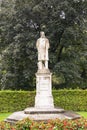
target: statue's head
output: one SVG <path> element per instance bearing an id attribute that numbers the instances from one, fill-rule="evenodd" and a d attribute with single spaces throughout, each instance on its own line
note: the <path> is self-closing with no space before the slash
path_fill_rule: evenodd
<path id="1" fill-rule="evenodd" d="M 45 33 L 42 31 L 41 30 L 40 35 L 43 39 L 45 37 Z"/>

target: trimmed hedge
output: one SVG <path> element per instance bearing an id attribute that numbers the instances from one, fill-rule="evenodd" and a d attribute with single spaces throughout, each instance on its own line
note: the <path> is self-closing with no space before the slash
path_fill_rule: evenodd
<path id="1" fill-rule="evenodd" d="M 27 107 L 32 107 L 34 104 L 35 92 L 20 91 L 0 91 L 0 112 L 12 112 L 16 111 L 23 110 Z"/>
<path id="2" fill-rule="evenodd" d="M 65 109 L 66 110 L 81 111 L 87 111 L 87 90 L 79 90 L 81 89 L 69 90 L 64 89 L 62 90 L 53 91 L 54 102 L 55 106 L 59 106 Z"/>
<path id="3" fill-rule="evenodd" d="M 11 112 L 23 110 L 28 107 L 33 107 L 34 105 L 35 95 L 35 91 L 0 91 L 0 112 Z M 57 108 L 58 106 L 63 108 L 67 110 L 82 111 L 87 111 L 87 90 L 77 90 L 79 89 L 73 90 L 68 90 L 65 89 L 61 90 L 53 90 L 54 103 Z"/>

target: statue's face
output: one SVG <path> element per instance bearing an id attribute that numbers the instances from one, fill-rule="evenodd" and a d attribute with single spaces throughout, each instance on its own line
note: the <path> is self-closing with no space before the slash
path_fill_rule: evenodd
<path id="1" fill-rule="evenodd" d="M 44 32 L 40 32 L 41 37 L 45 37 L 45 33 Z"/>

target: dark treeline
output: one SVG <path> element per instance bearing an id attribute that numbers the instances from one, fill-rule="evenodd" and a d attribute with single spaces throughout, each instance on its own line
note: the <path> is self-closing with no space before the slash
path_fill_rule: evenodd
<path id="1" fill-rule="evenodd" d="M 31 0 L 2 0 L 0 3 L 0 59 L 0 89 L 4 89 L 31 90 L 35 88 L 35 74 L 37 70 L 37 59 L 36 40 L 38 39 L 40 30 L 45 31 L 46 35 L 50 42 L 49 58 L 50 56 L 49 67 L 50 69 L 53 74 L 53 87 L 58 89 L 59 88 L 81 88 L 86 89 L 87 87 L 87 0 Z"/>

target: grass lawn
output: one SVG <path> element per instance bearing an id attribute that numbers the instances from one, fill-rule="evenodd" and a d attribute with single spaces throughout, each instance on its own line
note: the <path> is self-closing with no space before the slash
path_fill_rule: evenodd
<path id="1" fill-rule="evenodd" d="M 86 118 L 87 118 L 87 112 L 77 112 L 77 113 Z"/>
<path id="2" fill-rule="evenodd" d="M 0 121 L 2 121 L 7 117 L 12 114 L 10 113 L 0 113 Z"/>
<path id="3" fill-rule="evenodd" d="M 2 121 L 7 117 L 12 114 L 10 113 L 0 113 L 0 121 Z M 77 112 L 77 113 L 86 118 L 87 118 L 87 112 Z"/>

